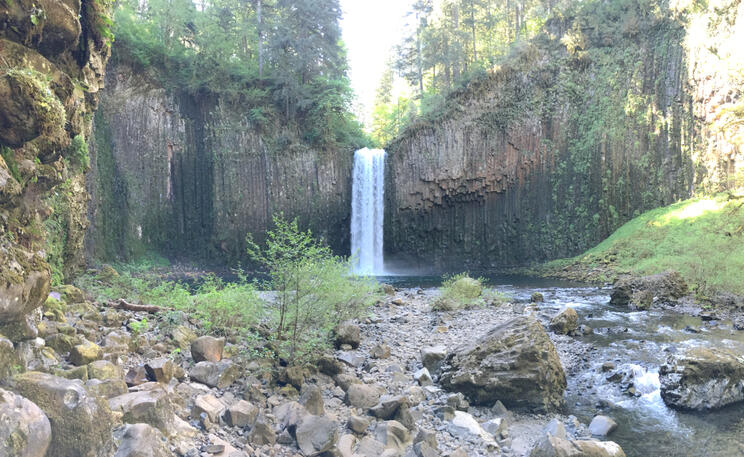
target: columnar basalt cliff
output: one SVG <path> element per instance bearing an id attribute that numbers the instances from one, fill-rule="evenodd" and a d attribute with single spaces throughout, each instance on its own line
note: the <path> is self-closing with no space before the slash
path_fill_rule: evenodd
<path id="1" fill-rule="evenodd" d="M 89 213 L 91 226 L 87 240 L 88 253 L 103 259 L 132 258 L 149 250 L 176 257 L 211 259 L 226 263 L 245 259 L 245 235 L 250 232 L 259 242 L 272 224 L 272 217 L 281 213 L 290 218 L 297 217 L 317 235 L 325 238 L 338 253 L 348 253 L 351 174 L 353 151 L 316 151 L 300 144 L 298 132 L 280 124 L 259 131 L 247 118 L 247 108 L 208 94 L 191 95 L 166 90 L 154 80 L 124 64 L 110 65 L 107 76 L 107 87 L 95 118 L 95 144 L 91 148 L 91 169 L 87 183 L 93 197 Z"/>
<path id="2" fill-rule="evenodd" d="M 720 121 L 741 102 L 741 85 L 735 73 L 720 68 L 740 37 L 744 14 L 738 1 L 712 13 L 689 14 L 666 9 L 663 14 L 644 8 L 645 2 L 630 2 L 626 9 L 610 11 L 611 6 L 593 3 L 591 14 L 549 22 L 537 38 L 518 47 L 506 62 L 447 101 L 445 114 L 420 121 L 389 146 L 385 240 L 388 254 L 417 259 L 419 264 L 443 267 L 504 267 L 574 255 L 605 239 L 614 229 L 641 211 L 674 202 L 699 190 L 718 190 L 731 186 L 744 161 L 741 143 L 742 123 Z M 698 43 L 716 43 L 719 55 L 707 48 L 696 48 L 685 39 L 694 29 L 707 36 Z"/>
<path id="3" fill-rule="evenodd" d="M 87 196 L 84 191 L 82 174 L 87 166 L 86 139 L 90 131 L 90 119 L 96 105 L 98 91 L 102 88 L 104 71 L 109 52 L 106 2 L 90 0 L 42 1 L 16 0 L 0 3 L 0 188 L 0 333 L 14 340 L 36 337 L 36 331 L 28 315 L 47 298 L 52 272 L 62 276 L 64 264 L 69 270 L 80 264 L 80 250 L 86 225 L 83 211 Z M 51 226 L 51 236 L 47 240 L 46 233 Z"/>

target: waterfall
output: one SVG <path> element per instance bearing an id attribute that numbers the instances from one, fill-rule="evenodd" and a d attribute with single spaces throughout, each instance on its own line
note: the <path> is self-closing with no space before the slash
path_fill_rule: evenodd
<path id="1" fill-rule="evenodd" d="M 352 191 L 351 248 L 355 261 L 352 268 L 354 273 L 368 275 L 379 275 L 384 273 L 383 255 L 384 179 L 385 151 L 380 149 L 369 149 L 365 148 L 355 152 L 354 161 Z"/>

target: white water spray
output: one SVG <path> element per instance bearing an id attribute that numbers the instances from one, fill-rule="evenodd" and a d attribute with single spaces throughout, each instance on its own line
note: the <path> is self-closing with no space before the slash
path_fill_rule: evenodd
<path id="1" fill-rule="evenodd" d="M 355 152 L 353 173 L 351 225 L 351 250 L 355 260 L 352 271 L 357 274 L 372 275 L 380 275 L 384 273 L 383 256 L 384 180 L 385 151 L 380 149 L 369 149 L 365 148 Z"/>

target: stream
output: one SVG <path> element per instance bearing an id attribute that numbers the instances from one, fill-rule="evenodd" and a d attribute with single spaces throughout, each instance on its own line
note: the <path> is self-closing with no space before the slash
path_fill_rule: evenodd
<path id="1" fill-rule="evenodd" d="M 590 326 L 595 333 L 575 339 L 589 346 L 580 368 L 567 373 L 566 415 L 574 415 L 587 425 L 598 412 L 610 416 L 618 423 L 618 428 L 607 438 L 621 445 L 628 457 L 662 456 L 666 457 L 689 456 L 727 457 L 744 455 L 744 409 L 741 403 L 711 412 L 684 412 L 668 408 L 660 397 L 658 370 L 670 354 L 695 346 L 728 347 L 744 353 L 744 332 L 734 330 L 730 321 L 703 321 L 699 318 L 664 310 L 634 311 L 609 305 L 609 289 L 568 282 L 516 276 L 485 276 L 488 284 L 509 295 L 518 303 L 528 303 L 532 292 L 542 292 L 545 301 L 539 304 L 538 313 L 546 320 L 566 306 L 574 308 L 579 315 L 579 323 Z M 377 278 L 398 287 L 436 288 L 442 280 L 435 277 L 390 276 Z M 603 370 L 603 365 L 610 361 L 615 368 Z M 626 392 L 628 386 L 634 387 L 635 395 Z"/>

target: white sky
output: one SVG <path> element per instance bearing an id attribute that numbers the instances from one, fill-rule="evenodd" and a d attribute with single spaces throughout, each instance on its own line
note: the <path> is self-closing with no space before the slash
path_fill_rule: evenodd
<path id="1" fill-rule="evenodd" d="M 371 112 L 375 94 L 386 60 L 390 54 L 390 49 L 401 41 L 407 18 L 403 17 L 414 0 L 341 0 L 343 15 L 341 24 L 349 58 L 351 83 L 357 97 L 358 106 L 356 110 L 362 121 L 367 121 Z"/>

